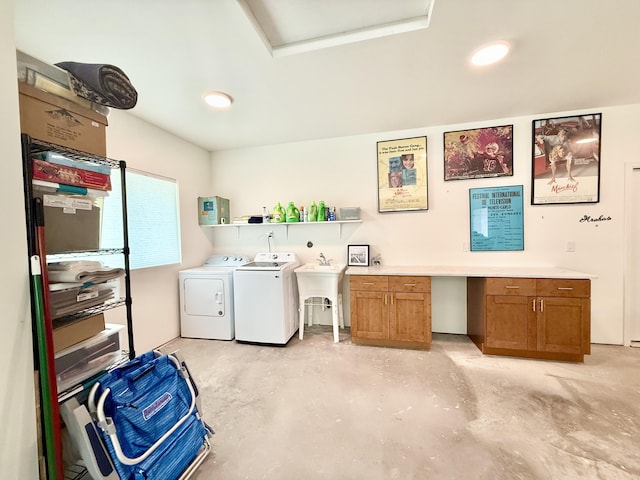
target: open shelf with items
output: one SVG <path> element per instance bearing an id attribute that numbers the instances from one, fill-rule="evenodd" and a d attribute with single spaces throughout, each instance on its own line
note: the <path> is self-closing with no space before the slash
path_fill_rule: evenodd
<path id="1" fill-rule="evenodd" d="M 343 225 L 362 223 L 362 220 L 338 220 L 336 221 L 312 222 L 293 222 L 271 223 L 235 223 L 227 224 L 205 225 L 201 225 L 201 227 L 218 228 L 235 228 L 239 237 L 239 230 L 242 228 L 284 228 L 288 239 L 289 227 L 298 228 L 302 228 L 309 227 L 314 228 L 317 226 L 338 226 L 340 236 L 342 235 Z"/>
<path id="2" fill-rule="evenodd" d="M 103 373 L 135 357 L 133 335 L 126 193 L 126 162 L 36 139 L 22 133 L 22 158 L 28 249 L 31 280 L 31 306 L 34 337 L 34 364 L 36 372 L 37 401 L 47 478 L 62 478 L 62 441 L 60 411 L 61 403 L 88 390 Z M 101 201 L 109 193 L 111 182 L 119 182 L 122 222 L 122 236 L 116 248 L 100 249 Z M 116 308 L 126 308 L 126 341 L 122 335 L 123 326 L 105 324 L 103 313 Z M 54 325 L 74 332 L 61 343 L 57 343 L 62 336 L 54 337 Z M 91 178 L 102 178 L 106 183 L 96 189 L 84 185 Z M 117 259 L 118 268 L 102 267 L 104 258 Z M 63 270 L 68 279 L 53 275 L 52 263 L 58 263 L 56 270 Z M 82 210 L 86 216 L 70 217 Z M 69 218 L 75 228 L 68 228 Z M 78 327 L 83 321 L 87 327 Z"/>

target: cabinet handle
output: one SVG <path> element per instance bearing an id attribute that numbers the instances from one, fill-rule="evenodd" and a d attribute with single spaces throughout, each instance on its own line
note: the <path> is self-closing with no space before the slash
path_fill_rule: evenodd
<path id="1" fill-rule="evenodd" d="M 417 285 L 414 283 L 405 283 L 404 286 L 407 287 L 414 287 Z"/>
<path id="2" fill-rule="evenodd" d="M 571 287 L 558 287 L 557 290 L 571 291 L 574 289 Z"/>
<path id="3" fill-rule="evenodd" d="M 521 286 L 513 285 L 506 285 L 505 288 L 508 289 L 519 289 L 520 287 Z"/>
<path id="4" fill-rule="evenodd" d="M 544 312 L 544 300 L 542 299 L 540 299 L 540 312 Z"/>
<path id="5" fill-rule="evenodd" d="M 362 282 L 363 285 L 373 285 L 373 282 Z"/>
<path id="6" fill-rule="evenodd" d="M 385 294 L 384 297 L 384 304 L 387 305 L 388 303 L 387 294 Z"/>
<path id="7" fill-rule="evenodd" d="M 535 312 L 536 312 L 536 301 L 535 297 L 532 301 L 532 311 Z"/>
<path id="8" fill-rule="evenodd" d="M 394 296 L 392 293 L 390 296 L 391 305 L 394 305 Z"/>

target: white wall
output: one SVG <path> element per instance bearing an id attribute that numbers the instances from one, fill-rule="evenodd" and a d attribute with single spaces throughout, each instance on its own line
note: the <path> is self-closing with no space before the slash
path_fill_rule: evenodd
<path id="1" fill-rule="evenodd" d="M 112 110 L 109 116 L 109 125 L 107 129 L 107 155 L 112 158 L 126 161 L 129 167 L 178 180 L 180 201 L 182 264 L 136 270 L 131 273 L 132 306 L 135 352 L 139 354 L 156 347 L 180 335 L 179 324 L 178 270 L 200 265 L 211 250 L 209 232 L 198 228 L 197 197 L 210 195 L 210 160 L 208 152 L 166 132 L 123 111 Z M 125 324 L 126 320 L 123 308 L 107 312 L 107 321 Z"/>
<path id="2" fill-rule="evenodd" d="M 360 206 L 363 224 L 344 226 L 340 236 L 338 226 L 323 227 L 311 226 L 291 228 L 287 238 L 284 227 L 274 226 L 276 249 L 296 252 L 303 262 L 315 261 L 320 251 L 336 261 L 346 262 L 346 244 L 362 243 L 371 244 L 372 252 L 381 254 L 383 263 L 389 265 L 479 265 L 558 266 L 595 274 L 599 277 L 592 281 L 592 342 L 597 343 L 623 344 L 623 282 L 624 164 L 635 149 L 633 140 L 639 127 L 640 105 L 610 108 L 595 108 L 577 112 L 552 112 L 548 114 L 489 120 L 485 122 L 452 125 L 219 152 L 212 153 L 212 193 L 231 199 L 231 216 L 260 213 L 262 207 L 290 201 L 307 206 L 314 200 L 337 206 Z M 531 162 L 531 123 L 533 119 L 602 111 L 601 173 L 600 202 L 596 204 L 530 206 Z M 429 211 L 379 214 L 377 208 L 376 141 L 427 135 L 428 142 Z M 525 187 L 525 250 L 520 252 L 464 252 L 463 245 L 469 243 L 468 188 L 521 184 Z M 504 124 L 514 124 L 514 177 L 443 182 L 443 132 Z M 464 333 L 466 318 L 464 303 L 464 279 L 435 281 L 438 295 L 434 295 L 434 331 Z M 264 233 L 267 227 L 238 229 L 225 227 L 211 229 L 216 252 L 237 251 L 250 254 L 269 249 Z M 584 215 L 612 217 L 609 222 L 589 223 L 579 221 Z M 566 241 L 575 241 L 575 253 L 566 252 Z M 316 245 L 310 249 L 305 246 L 309 239 Z"/>
<path id="3" fill-rule="evenodd" d="M 0 469 L 4 479 L 38 479 L 34 384 L 28 266 L 21 156 L 20 148 L 16 60 L 13 27 L 13 2 L 0 2 L 0 118 L 0 144 L 2 148 L 2 169 L 0 195 L 0 203 L 3 207 L 2 216 L 3 274 L 0 278 L 0 304 L 2 308 L 2 333 L 0 337 L 0 446 Z"/>

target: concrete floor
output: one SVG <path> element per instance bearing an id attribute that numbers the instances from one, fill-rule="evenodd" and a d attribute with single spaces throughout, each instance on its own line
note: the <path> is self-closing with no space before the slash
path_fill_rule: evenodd
<path id="1" fill-rule="evenodd" d="M 197 480 L 268 479 L 272 480 L 505 479 L 638 479 L 640 475 L 640 348 L 594 345 L 584 364 L 483 356 L 466 336 L 435 334 L 430 352 L 351 345 L 348 329 L 343 331 L 339 345 L 332 342 L 331 327 L 317 326 L 305 329 L 303 342 L 294 337 L 286 347 L 257 346 L 221 341 L 176 339 L 162 348 L 166 351 L 180 349 L 199 385 L 204 419 L 216 430 L 211 454 L 193 478 Z"/>

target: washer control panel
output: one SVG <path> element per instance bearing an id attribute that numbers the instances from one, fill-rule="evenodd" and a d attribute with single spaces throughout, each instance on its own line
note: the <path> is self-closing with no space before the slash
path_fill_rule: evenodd
<path id="1" fill-rule="evenodd" d="M 245 255 L 238 255 L 233 254 L 229 255 L 213 255 L 207 258 L 203 266 L 226 266 L 231 267 L 240 266 L 245 264 L 249 262 L 249 258 Z"/>

